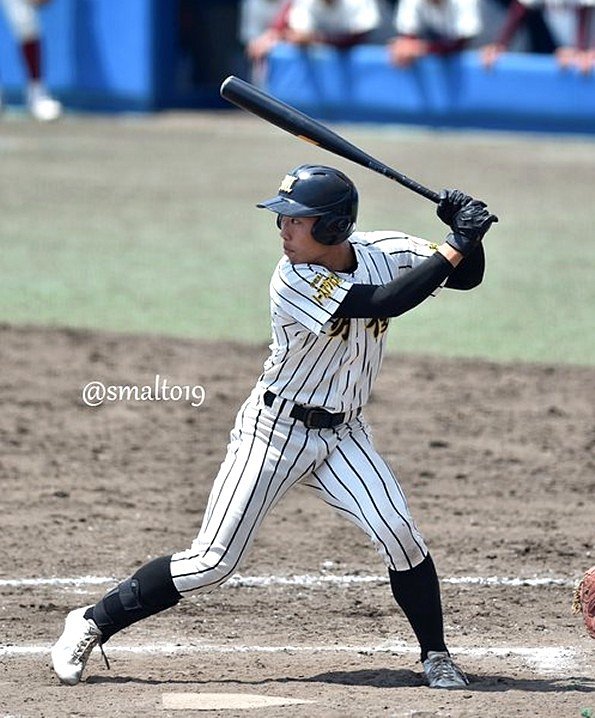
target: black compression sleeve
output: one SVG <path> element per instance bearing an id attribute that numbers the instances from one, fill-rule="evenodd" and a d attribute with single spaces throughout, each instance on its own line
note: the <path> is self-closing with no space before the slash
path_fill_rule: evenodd
<path id="1" fill-rule="evenodd" d="M 463 259 L 448 278 L 445 286 L 448 288 L 462 290 L 469 290 L 479 285 L 482 281 L 485 269 L 485 255 L 483 245 L 480 243 L 476 249 L 469 255 Z"/>
<path id="2" fill-rule="evenodd" d="M 375 285 L 355 284 L 349 290 L 334 314 L 336 318 L 379 318 L 396 317 L 415 307 L 432 294 L 454 270 L 453 266 L 441 253 L 437 252 L 426 260 L 411 270 L 385 285 Z"/>

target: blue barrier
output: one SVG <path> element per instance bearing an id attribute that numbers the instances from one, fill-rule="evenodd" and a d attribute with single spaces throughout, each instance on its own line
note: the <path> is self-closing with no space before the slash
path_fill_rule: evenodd
<path id="1" fill-rule="evenodd" d="M 405 71 L 389 65 L 385 46 L 364 45 L 345 52 L 322 47 L 305 50 L 281 44 L 270 55 L 267 88 L 271 93 L 319 118 L 338 121 L 398 122 L 440 127 L 499 128 L 542 131 L 595 133 L 595 73 L 585 76 L 575 70 L 561 71 L 551 56 L 506 54 L 489 73 L 480 66 L 475 51 L 444 59 L 429 56 Z M 69 108 L 106 111 L 148 111 L 174 106 L 217 106 L 217 72 L 207 81 L 206 75 L 190 90 L 176 86 L 181 52 L 176 1 L 168 0 L 54 0 L 40 11 L 43 33 L 45 79 L 49 87 Z M 0 11 L 0 79 L 8 102 L 22 102 L 26 79 L 18 46 Z M 201 0 L 200 6 L 213 23 L 228 21 L 237 0 Z M 223 58 L 219 58 L 218 71 L 225 73 Z"/>
<path id="2" fill-rule="evenodd" d="M 239 45 L 234 44 L 238 0 L 201 0 L 193 6 L 189 28 L 184 29 L 178 0 L 54 0 L 40 11 L 44 57 L 44 76 L 49 89 L 70 109 L 109 111 L 151 111 L 168 107 L 214 107 L 228 106 L 219 96 L 218 89 L 222 77 L 237 70 L 234 64 Z M 0 79 L 9 103 L 22 102 L 26 79 L 20 52 L 0 6 Z"/>
<path id="3" fill-rule="evenodd" d="M 164 17 L 170 19 L 174 4 L 143 0 L 55 0 L 40 11 L 42 30 L 44 75 L 48 87 L 71 108 L 96 110 L 126 110 L 145 111 L 155 109 L 159 101 L 159 64 L 168 60 L 163 40 Z M 10 102 L 22 101 L 26 78 L 19 48 L 7 24 L 4 13 L 0 11 L 0 76 L 6 97 Z"/>
<path id="4" fill-rule="evenodd" d="M 406 70 L 389 65 L 386 47 L 369 45 L 341 51 L 326 47 L 301 49 L 288 45 L 278 45 L 270 55 L 266 88 L 271 94 L 313 116 L 327 121 L 404 123 L 438 127 L 480 128 L 538 131 L 595 133 L 595 73 L 584 75 L 575 70 L 561 70 L 551 55 L 509 54 L 502 56 L 496 66 L 489 71 L 481 67 L 477 52 L 471 50 L 449 58 L 427 57 Z"/>

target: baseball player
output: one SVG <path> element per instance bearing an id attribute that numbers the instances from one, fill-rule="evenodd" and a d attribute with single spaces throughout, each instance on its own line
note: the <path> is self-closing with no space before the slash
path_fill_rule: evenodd
<path id="1" fill-rule="evenodd" d="M 254 388 L 238 412 L 225 457 L 211 491 L 198 535 L 188 550 L 152 560 L 106 594 L 98 603 L 69 612 L 63 632 L 52 650 L 53 668 L 62 682 L 73 685 L 79 682 L 91 650 L 131 624 L 171 607 L 191 592 L 211 591 L 235 574 L 266 515 L 293 485 L 302 484 L 367 534 L 388 568 L 392 592 L 419 641 L 424 672 L 431 687 L 446 688 L 466 685 L 468 679 L 452 659 L 445 644 L 439 584 L 434 564 L 395 474 L 375 448 L 363 412 L 381 365 L 390 318 L 410 310 L 443 286 L 466 290 L 481 283 L 485 263 L 481 239 L 495 220 L 485 204 L 455 190 L 443 190 L 437 212 L 452 231 L 440 246 L 398 231 L 355 232 L 359 193 L 344 173 L 326 166 L 302 165 L 285 175 L 277 195 L 257 205 L 275 213 L 284 253 L 275 270 L 269 287 L 272 331 L 271 353 Z"/>
<path id="2" fill-rule="evenodd" d="M 481 14 L 478 0 L 401 0 L 396 9 L 394 17 L 394 24 L 398 34 L 388 45 L 390 62 L 403 68 L 410 65 L 417 59 L 429 54 L 446 55 L 466 49 L 470 43 L 482 30 Z"/>
<path id="3" fill-rule="evenodd" d="M 26 94 L 26 104 L 32 116 L 39 121 L 44 122 L 55 120 L 63 113 L 61 103 L 50 96 L 42 80 L 42 71 L 41 62 L 42 56 L 39 21 L 37 8 L 45 4 L 48 0 L 1 0 L 5 14 L 15 37 L 19 43 L 28 79 Z M 3 103 L 0 95 L 0 110 Z"/>
<path id="4" fill-rule="evenodd" d="M 240 11 L 239 38 L 244 46 L 246 55 L 251 64 L 251 78 L 255 85 L 261 86 L 264 84 L 266 73 L 266 58 L 271 51 L 283 38 L 287 15 L 291 4 L 291 0 L 242 0 Z"/>
<path id="5" fill-rule="evenodd" d="M 242 0 L 240 5 L 239 30 L 239 38 L 243 45 L 248 49 L 251 43 L 269 29 L 281 10 L 283 6 L 289 5 L 289 0 Z"/>
<path id="6" fill-rule="evenodd" d="M 288 11 L 286 41 L 302 45 L 321 43 L 346 48 L 365 42 L 369 34 L 378 27 L 381 21 L 381 14 L 376 0 L 292 0 Z"/>
<path id="7" fill-rule="evenodd" d="M 573 44 L 571 38 L 563 37 L 555 38 L 557 44 L 556 55 L 557 62 L 562 68 L 574 66 L 584 73 L 588 73 L 595 64 L 595 51 L 591 47 L 591 24 L 595 0 L 512 0 L 507 13 L 505 22 L 495 42 L 484 47 L 481 54 L 482 65 L 487 68 L 492 68 L 501 55 L 506 51 L 519 28 L 527 17 L 528 13 L 538 8 L 543 9 L 547 15 L 559 13 L 571 13 L 575 22 L 575 39 Z"/>
<path id="8" fill-rule="evenodd" d="M 248 42 L 246 52 L 253 65 L 257 79 L 261 82 L 264 69 L 263 63 L 268 55 L 279 42 L 286 42 L 306 47 L 315 44 L 323 44 L 345 49 L 367 41 L 373 32 L 380 27 L 382 18 L 377 0 L 284 0 L 276 14 L 269 23 L 268 27 Z M 245 0 L 248 6 L 252 4 L 250 0 Z"/>

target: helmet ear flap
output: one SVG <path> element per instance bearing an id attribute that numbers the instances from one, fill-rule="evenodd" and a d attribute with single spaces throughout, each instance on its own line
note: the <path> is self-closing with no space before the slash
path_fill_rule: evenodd
<path id="1" fill-rule="evenodd" d="M 339 233 L 343 233 L 347 231 L 351 226 L 351 219 L 348 217 L 340 217 L 335 221 L 336 231 Z"/>
<path id="2" fill-rule="evenodd" d="M 325 245 L 330 245 L 339 244 L 351 234 L 354 224 L 351 217 L 345 216 L 333 216 L 329 214 L 318 217 L 311 230 L 313 238 L 318 242 Z M 277 213 L 276 220 L 276 225 L 280 230 L 282 227 L 282 215 Z"/>
<path id="3" fill-rule="evenodd" d="M 351 216 L 334 216 L 330 214 L 321 217 L 317 220 L 312 229 L 312 234 L 315 240 L 324 245 L 333 245 L 342 243 L 352 232 L 354 224 Z"/>

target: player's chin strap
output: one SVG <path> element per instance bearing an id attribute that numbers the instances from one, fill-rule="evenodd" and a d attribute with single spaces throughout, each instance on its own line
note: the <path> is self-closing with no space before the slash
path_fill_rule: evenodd
<path id="1" fill-rule="evenodd" d="M 102 633 L 101 643 L 105 643 L 114 634 L 140 620 L 160 612 L 177 604 L 181 600 L 181 595 L 174 586 L 170 570 L 171 556 L 165 556 L 153 560 L 141 567 L 132 577 L 128 578 L 107 594 L 85 614 L 85 618 L 91 618 Z"/>

